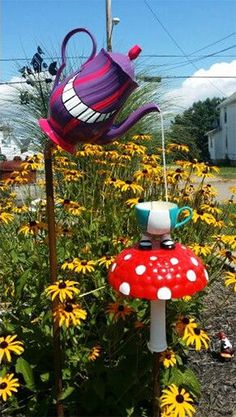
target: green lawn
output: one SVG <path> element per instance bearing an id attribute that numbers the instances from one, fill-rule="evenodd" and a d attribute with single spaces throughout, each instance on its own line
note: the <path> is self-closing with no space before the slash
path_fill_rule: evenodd
<path id="1" fill-rule="evenodd" d="M 220 176 L 226 179 L 236 179 L 236 166 L 234 167 L 230 166 L 228 167 L 220 167 Z"/>

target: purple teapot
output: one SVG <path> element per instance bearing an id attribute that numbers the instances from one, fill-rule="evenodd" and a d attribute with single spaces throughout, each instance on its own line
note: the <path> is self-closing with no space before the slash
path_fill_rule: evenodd
<path id="1" fill-rule="evenodd" d="M 116 125 L 113 122 L 121 108 L 130 94 L 138 85 L 134 80 L 134 70 L 132 62 L 139 54 L 142 50 L 137 45 L 130 49 L 127 56 L 119 53 L 109 53 L 103 49 L 96 55 L 96 41 L 92 34 L 85 28 L 77 28 L 68 33 L 63 41 L 61 50 L 62 56 L 62 64 L 57 73 L 49 102 L 49 112 L 48 119 L 40 119 L 39 124 L 43 132 L 47 134 L 52 141 L 60 146 L 65 150 L 72 153 L 74 152 L 78 143 L 91 143 L 103 145 L 110 142 L 123 134 L 145 115 L 153 111 L 158 112 L 160 111 L 157 105 L 153 103 L 143 105 L 122 122 Z M 78 71 L 70 75 L 60 82 L 60 77 L 62 72 L 66 65 L 66 56 L 65 58 L 66 45 L 69 39 L 78 32 L 84 32 L 88 34 L 92 41 L 93 47 L 91 55 Z"/>

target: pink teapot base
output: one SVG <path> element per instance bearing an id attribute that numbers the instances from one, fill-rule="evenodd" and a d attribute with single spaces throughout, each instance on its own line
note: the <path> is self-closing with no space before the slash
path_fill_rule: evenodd
<path id="1" fill-rule="evenodd" d="M 45 134 L 57 145 L 58 145 L 62 148 L 68 152 L 72 154 L 75 153 L 76 149 L 76 146 L 67 142 L 58 135 L 52 128 L 49 123 L 47 119 L 40 119 L 38 122 L 40 127 Z"/>

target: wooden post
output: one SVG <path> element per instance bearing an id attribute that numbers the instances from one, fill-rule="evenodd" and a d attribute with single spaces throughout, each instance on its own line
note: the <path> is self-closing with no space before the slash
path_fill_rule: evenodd
<path id="1" fill-rule="evenodd" d="M 160 387 L 160 353 L 158 352 L 153 352 L 153 376 L 152 374 L 153 380 L 153 412 L 152 417 L 160 417 L 160 396 L 161 392 Z"/>
<path id="2" fill-rule="evenodd" d="M 48 236 L 49 246 L 49 255 L 50 275 L 50 279 L 51 285 L 57 281 L 57 264 L 56 241 L 55 219 L 54 204 L 53 182 L 52 159 L 52 149 L 53 145 L 48 141 L 45 146 L 44 154 L 45 166 L 46 191 L 47 209 Z M 60 399 L 62 392 L 62 380 L 61 357 L 60 334 L 60 328 L 57 320 L 53 320 L 53 349 L 54 363 L 55 381 L 56 401 L 56 405 L 57 417 L 64 417 L 64 409 L 62 401 Z M 55 299 L 52 304 L 52 313 L 54 312 L 58 303 Z"/>

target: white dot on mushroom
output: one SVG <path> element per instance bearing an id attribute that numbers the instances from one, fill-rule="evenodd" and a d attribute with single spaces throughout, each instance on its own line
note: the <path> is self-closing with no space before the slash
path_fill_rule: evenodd
<path id="1" fill-rule="evenodd" d="M 197 277 L 195 272 L 192 270 L 188 270 L 186 274 L 187 279 L 192 282 L 195 281 L 196 281 Z"/>
<path id="2" fill-rule="evenodd" d="M 144 274 L 145 270 L 146 272 L 146 266 L 142 265 L 140 265 L 136 267 L 135 270 L 135 271 L 137 275 L 141 275 Z"/>
<path id="3" fill-rule="evenodd" d="M 193 265 L 194 264 L 195 266 L 199 266 L 197 265 L 199 264 L 197 259 L 193 257 L 190 258 L 190 259 Z"/>
<path id="4" fill-rule="evenodd" d="M 157 298 L 160 300 L 166 300 L 171 299 L 172 294 L 171 291 L 168 287 L 161 287 L 157 292 Z"/>
<path id="5" fill-rule="evenodd" d="M 111 269 L 112 273 L 114 271 L 117 265 L 116 263 L 113 263 Z"/>
<path id="6" fill-rule="evenodd" d="M 124 260 L 128 260 L 133 256 L 130 254 L 128 254 L 124 256 Z"/>
<path id="7" fill-rule="evenodd" d="M 209 280 L 209 276 L 207 271 L 206 270 L 205 268 L 204 270 L 204 274 L 207 281 Z"/>
<path id="8" fill-rule="evenodd" d="M 156 256 L 151 256 L 150 259 L 152 261 L 154 261 L 158 259 Z"/>
<path id="9" fill-rule="evenodd" d="M 179 262 L 180 261 L 176 258 L 172 258 L 171 257 L 170 262 L 172 265 L 177 265 Z"/>
<path id="10" fill-rule="evenodd" d="M 123 294 L 125 295 L 129 295 L 130 293 L 130 286 L 127 282 L 123 282 L 119 287 L 119 291 Z"/>

